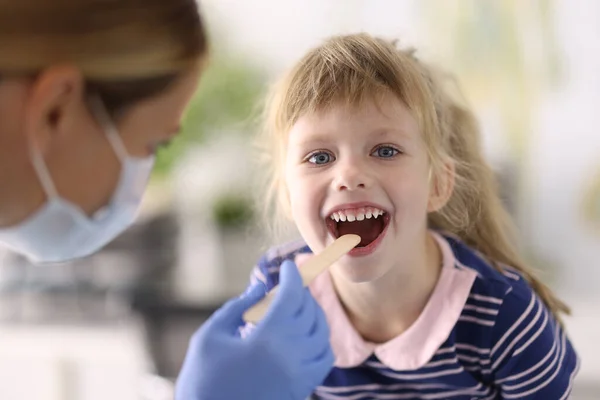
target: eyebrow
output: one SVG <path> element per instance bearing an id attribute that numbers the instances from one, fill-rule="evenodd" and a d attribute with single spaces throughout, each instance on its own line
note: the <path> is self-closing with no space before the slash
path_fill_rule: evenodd
<path id="1" fill-rule="evenodd" d="M 326 144 L 331 142 L 332 141 L 330 136 L 326 134 L 322 133 L 318 133 L 320 134 L 311 135 L 310 137 L 303 139 L 297 143 L 299 144 L 297 145 L 320 144 Z"/>
<path id="2" fill-rule="evenodd" d="M 406 132 L 405 130 L 398 128 L 392 128 L 382 127 L 384 128 L 379 128 L 372 131 L 371 135 L 379 137 L 385 137 L 398 134 L 404 138 L 409 139 L 411 139 L 411 135 Z"/>
<path id="3" fill-rule="evenodd" d="M 411 135 L 410 135 L 403 130 L 399 128 L 394 128 L 382 127 L 374 129 L 370 132 L 369 136 L 380 138 L 384 138 L 395 135 L 399 134 L 403 138 L 411 140 L 412 139 Z M 298 142 L 298 145 L 317 144 L 327 144 L 332 141 L 331 136 L 326 133 L 320 132 Z"/>

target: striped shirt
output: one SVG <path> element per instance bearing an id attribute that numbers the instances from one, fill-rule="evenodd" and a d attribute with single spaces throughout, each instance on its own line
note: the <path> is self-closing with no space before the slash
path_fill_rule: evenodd
<path id="1" fill-rule="evenodd" d="M 579 368 L 579 360 L 566 334 L 519 272 L 509 267 L 500 272 L 491 266 L 473 250 L 454 237 L 433 233 L 442 251 L 443 265 L 439 280 L 421 315 L 409 329 L 397 337 L 383 344 L 365 342 L 349 322 L 336 296 L 328 273 L 321 274 L 311 285 L 310 290 L 325 312 L 331 329 L 331 342 L 336 360 L 334 368 L 313 395 L 313 399 L 452 399 L 461 400 L 490 399 L 560 400 L 568 398 L 574 378 Z M 279 266 L 285 259 L 295 260 L 311 252 L 305 243 L 298 241 L 270 249 L 260 260 L 252 273 L 251 284 L 262 282 L 270 289 L 278 284 Z"/>

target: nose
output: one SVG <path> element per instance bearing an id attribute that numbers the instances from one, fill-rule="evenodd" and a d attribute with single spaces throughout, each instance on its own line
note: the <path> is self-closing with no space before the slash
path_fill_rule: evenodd
<path id="1" fill-rule="evenodd" d="M 365 189 L 370 186 L 370 179 L 364 166 L 356 160 L 350 160 L 343 164 L 338 164 L 335 177 L 333 184 L 336 191 L 351 191 Z"/>

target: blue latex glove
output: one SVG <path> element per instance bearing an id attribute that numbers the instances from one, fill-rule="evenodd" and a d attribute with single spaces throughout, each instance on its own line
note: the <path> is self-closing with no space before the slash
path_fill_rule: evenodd
<path id="1" fill-rule="evenodd" d="M 329 341 L 329 329 L 323 311 L 303 285 L 297 267 L 290 261 L 286 261 L 281 266 L 279 291 L 265 317 L 245 339 L 240 338 L 238 328 L 243 325 L 242 314 L 265 295 L 263 287 L 257 286 L 241 297 L 230 301 L 220 309 L 193 335 L 176 387 L 176 400 L 304 400 L 321 384 L 333 366 L 333 355 Z"/>

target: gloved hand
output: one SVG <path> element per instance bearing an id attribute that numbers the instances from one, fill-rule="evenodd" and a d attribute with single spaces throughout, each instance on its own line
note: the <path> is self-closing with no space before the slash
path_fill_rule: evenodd
<path id="1" fill-rule="evenodd" d="M 242 339 L 237 330 L 243 324 L 242 314 L 264 296 L 264 288 L 257 286 L 241 297 L 230 301 L 220 309 L 193 335 L 176 387 L 176 400 L 305 400 L 325 378 L 332 367 L 334 358 L 329 341 L 329 329 L 323 312 L 304 285 L 294 262 L 286 261 L 281 266 L 279 290 L 266 316 L 247 337 Z"/>

